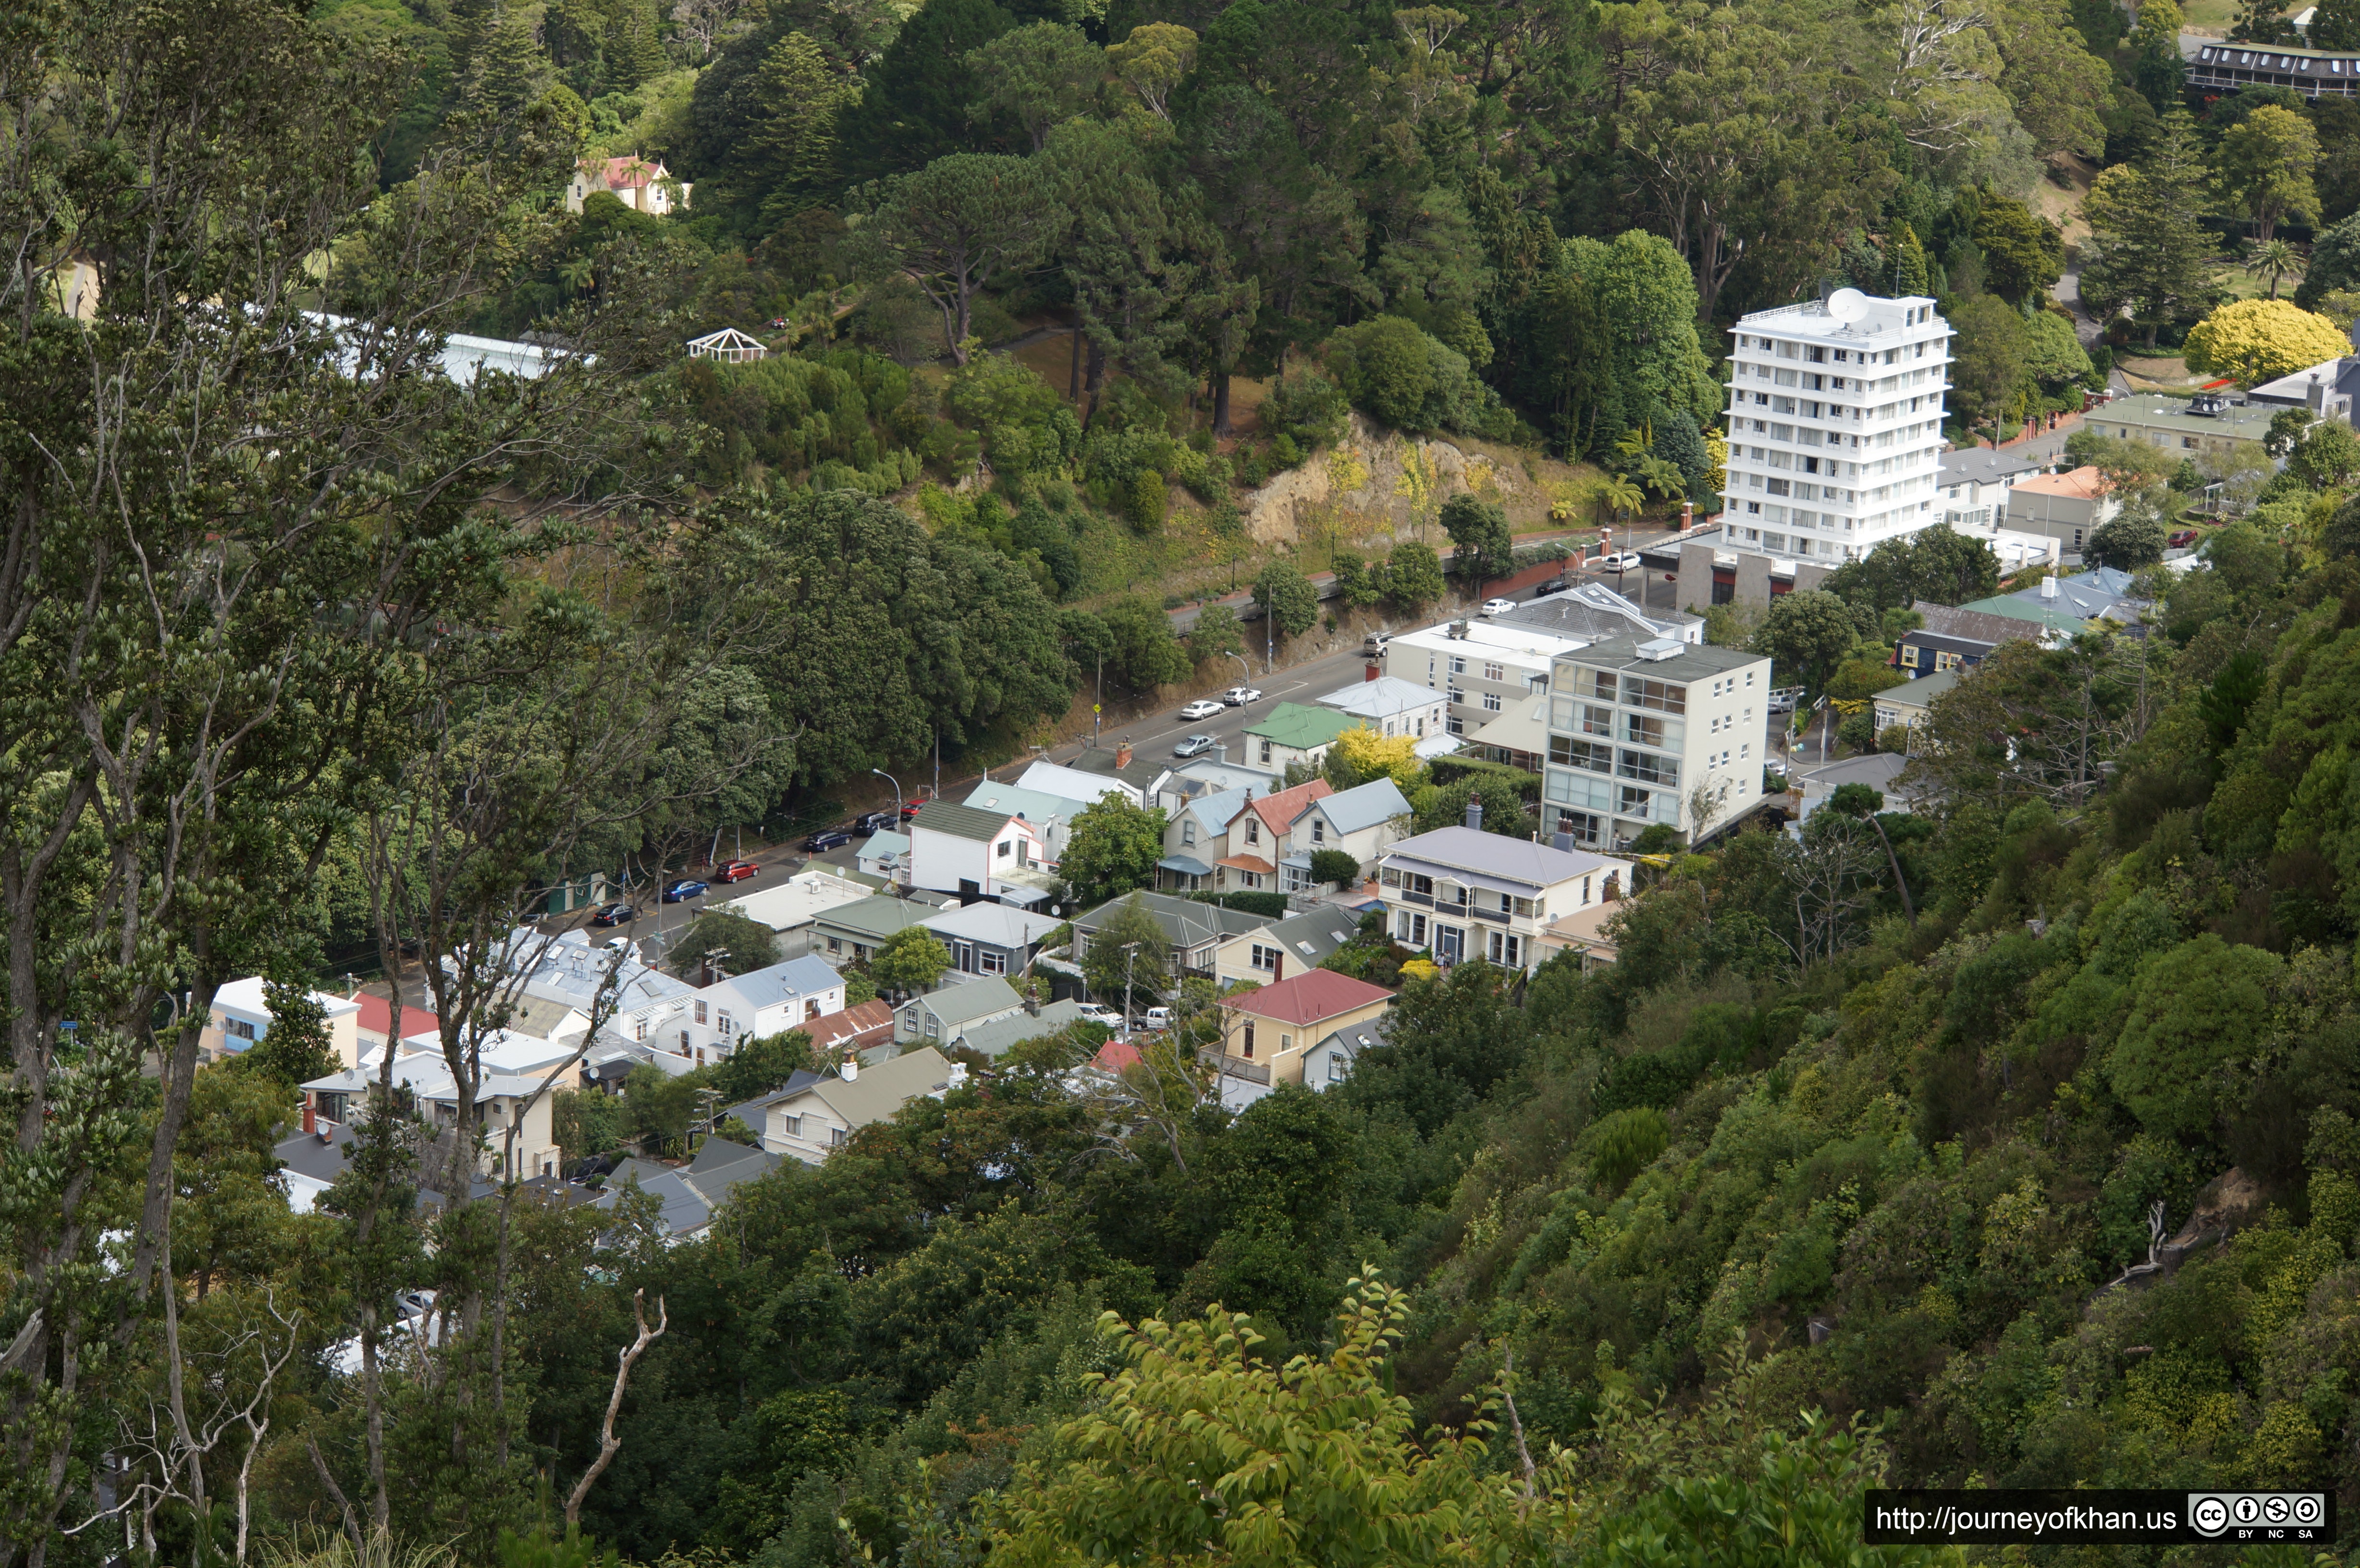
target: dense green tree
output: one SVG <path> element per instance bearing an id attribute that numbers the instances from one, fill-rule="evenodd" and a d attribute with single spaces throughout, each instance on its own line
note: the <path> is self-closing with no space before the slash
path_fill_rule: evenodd
<path id="1" fill-rule="evenodd" d="M 323 1006 L 307 985 L 266 985 L 264 1000 L 271 1019 L 268 1029 L 240 1058 L 246 1067 L 290 1089 L 336 1072 L 339 1065 L 333 1052 Z"/>
<path id="2" fill-rule="evenodd" d="M 2320 213 L 2313 177 L 2320 154 L 2316 132 L 2300 112 L 2270 103 L 2254 111 L 2223 135 L 2217 152 L 2220 183 L 2226 202 L 2253 223 L 2256 239 L 2267 245 L 2279 222 L 2316 223 Z"/>
<path id="3" fill-rule="evenodd" d="M 1217 659 L 1242 653 L 1245 646 L 1242 628 L 1234 612 L 1224 604 L 1209 604 L 1201 607 L 1187 637 L 1188 653 L 1193 661 L 1200 665 Z"/>
<path id="4" fill-rule="evenodd" d="M 1193 667 L 1186 649 L 1174 635 L 1169 618 L 1156 604 L 1135 595 L 1117 601 L 1096 617 L 1109 639 L 1105 653 L 1105 672 L 1121 689 L 1140 692 L 1186 679 Z"/>
<path id="5" fill-rule="evenodd" d="M 1454 548 L 1453 569 L 1472 589 L 1513 570 L 1513 540 L 1504 509 L 1464 492 L 1445 501 L 1438 517 L 1439 525 Z"/>
<path id="6" fill-rule="evenodd" d="M 927 928 L 912 925 L 895 932 L 878 946 L 869 962 L 870 974 L 883 992 L 899 998 L 929 990 L 951 966 L 951 954 L 940 939 Z"/>
<path id="7" fill-rule="evenodd" d="M 1017 27 L 1021 18 L 989 0 L 944 0 L 913 13 L 866 73 L 860 100 L 842 114 L 837 126 L 844 174 L 851 181 L 879 180 L 912 171 L 953 155 L 978 150 L 970 115 L 978 86 L 967 62 L 971 53 Z"/>
<path id="8" fill-rule="evenodd" d="M 1770 607 L 1755 635 L 1754 647 L 1774 661 L 1774 678 L 1781 682 L 1801 684 L 1815 694 L 1823 691 L 1831 675 L 1860 639 L 1859 625 L 1847 604 L 1833 593 L 1823 590 L 1803 590 L 1779 596 Z"/>
<path id="9" fill-rule="evenodd" d="M 2209 932 L 2151 960 L 2139 970 L 2136 1002 L 2107 1063 L 2111 1083 L 2146 1127 L 2161 1137 L 2203 1138 L 2213 1132 L 2218 1117 L 2234 1105 L 2238 1092 L 2219 1075 L 2248 1059 L 2259 1044 L 2284 964 L 2273 954 L 2255 948 L 2227 944 Z"/>
<path id="10" fill-rule="evenodd" d="M 1384 575 L 1384 600 L 1404 615 L 1414 615 L 1440 601 L 1448 589 L 1439 559 L 1431 546 L 1414 540 L 1396 545 L 1386 561 Z"/>
<path id="11" fill-rule="evenodd" d="M 1252 590 L 1253 601 L 1283 636 L 1294 637 L 1308 630 L 1318 615 L 1318 591 L 1299 570 L 1284 561 L 1272 561 L 1256 577 Z"/>
<path id="12" fill-rule="evenodd" d="M 1877 544 L 1866 555 L 1842 563 L 1820 584 L 1824 590 L 1853 604 L 1864 604 L 1881 613 L 1906 608 L 1918 600 L 1956 606 L 1996 593 L 2000 576 L 2000 561 L 1986 542 L 1948 528 L 1930 528 Z"/>
<path id="13" fill-rule="evenodd" d="M 2208 288 L 2212 241 L 2202 220 L 2214 209 L 2213 181 L 2193 119 L 2177 107 L 2162 118 L 2160 135 L 2138 165 L 2118 165 L 2103 171 L 2093 183 L 2084 209 L 2096 255 L 2086 259 L 2081 281 L 2083 297 L 2103 313 L 2126 308 L 2152 347 L 2161 325 L 2196 309 Z"/>
<path id="14" fill-rule="evenodd" d="M 1153 884 L 1162 854 L 1165 815 L 1160 808 L 1142 808 L 1119 793 L 1109 793 L 1075 814 L 1058 870 L 1084 908 Z"/>
<path id="15" fill-rule="evenodd" d="M 1079 28 L 1054 22 L 1038 22 L 1006 32 L 978 48 L 968 57 L 967 65 L 980 87 L 977 101 L 982 107 L 1008 116 L 1020 127 L 1035 154 L 1046 147 L 1051 128 L 1083 113 L 1096 95 L 1108 71 L 1106 56 Z"/>
<path id="16" fill-rule="evenodd" d="M 814 1064 L 811 1038 L 802 1030 L 791 1030 L 773 1035 L 741 1038 L 733 1051 L 712 1067 L 713 1083 L 725 1105 L 740 1104 L 784 1085 L 795 1072 L 812 1069 Z"/>
<path id="17" fill-rule="evenodd" d="M 855 235 L 857 252 L 876 272 L 899 274 L 916 286 L 941 315 L 946 351 L 962 366 L 967 362 L 973 296 L 985 278 L 999 270 L 1030 266 L 1054 236 L 1059 223 L 1052 185 L 1041 164 L 1021 158 L 953 153 L 911 174 L 896 176 L 864 192 L 869 213 Z"/>
<path id="18" fill-rule="evenodd" d="M 732 975 L 745 975 L 779 962 L 778 942 L 772 928 L 747 915 L 730 909 L 712 909 L 701 911 L 683 933 L 667 943 L 673 972 L 690 979 L 704 972 L 709 956 L 712 964 Z"/>
<path id="19" fill-rule="evenodd" d="M 1984 258 L 1986 288 L 2020 309 L 2048 290 L 2062 275 L 2064 265 L 2063 239 L 2054 225 L 2018 201 L 1986 194 L 1976 220 L 1973 237 Z"/>
<path id="20" fill-rule="evenodd" d="M 1083 955 L 1083 969 L 1092 995 L 1135 1019 L 1146 1007 L 1157 1005 L 1166 993 L 1170 975 L 1169 942 L 1161 925 L 1141 899 L 1133 897 L 1111 911 L 1090 939 Z M 1109 898 L 1126 890 L 1110 878 L 1098 884 Z"/>
<path id="21" fill-rule="evenodd" d="M 1953 307 L 1952 387 L 1948 405 L 1972 430 L 1980 429 L 1996 444 L 2008 426 L 2021 419 L 2028 366 L 2029 335 L 2022 313 L 1995 296 L 1981 296 Z"/>
<path id="22" fill-rule="evenodd" d="M 2163 518 L 2149 506 L 2129 506 L 2091 533 L 2084 544 L 2083 554 L 2087 563 L 2131 572 L 2161 561 L 2167 532 Z"/>
<path id="23" fill-rule="evenodd" d="M 1930 292 L 1930 278 L 1924 249 L 1911 226 L 1905 221 L 1888 240 L 1885 248 L 1885 276 L 1879 279 L 1889 294 L 1896 297 L 1922 296 Z"/>

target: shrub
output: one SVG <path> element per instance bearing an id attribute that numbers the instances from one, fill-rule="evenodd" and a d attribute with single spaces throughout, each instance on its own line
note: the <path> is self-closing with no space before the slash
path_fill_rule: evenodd
<path id="1" fill-rule="evenodd" d="M 1284 918 L 1289 911 L 1286 895 L 1276 892 L 1244 891 L 1221 893 L 1201 892 L 1187 895 L 1191 899 L 1273 920 Z"/>
<path id="2" fill-rule="evenodd" d="M 1383 316 L 1338 330 L 1328 338 L 1328 361 L 1351 404 L 1386 425 L 1407 430 L 1429 430 L 1440 427 L 1464 394 L 1470 370 L 1466 360 L 1402 317 Z"/>
<path id="3" fill-rule="evenodd" d="M 1334 378 L 1317 370 L 1307 370 L 1282 378 L 1262 406 L 1260 416 L 1263 430 L 1273 432 L 1273 449 L 1282 468 L 1294 467 L 1311 448 L 1341 439 L 1346 424 L 1349 399 Z"/>
<path id="4" fill-rule="evenodd" d="M 1143 531 L 1152 532 L 1162 528 L 1168 506 L 1168 491 L 1163 476 L 1153 470 L 1144 470 L 1133 478 L 1128 489 L 1126 513 L 1133 526 Z"/>
<path id="5" fill-rule="evenodd" d="M 1332 848 L 1314 851 L 1310 858 L 1311 876 L 1316 882 L 1343 887 L 1355 885 L 1360 881 L 1360 868 L 1359 861 L 1349 853 Z"/>

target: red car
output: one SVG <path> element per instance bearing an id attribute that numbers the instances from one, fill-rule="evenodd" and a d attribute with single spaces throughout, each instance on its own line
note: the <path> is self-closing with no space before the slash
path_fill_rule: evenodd
<path id="1" fill-rule="evenodd" d="M 916 817 L 922 810 L 923 804 L 923 800 L 912 800 L 903 804 L 900 810 L 901 819 L 905 822 Z"/>
<path id="2" fill-rule="evenodd" d="M 2168 548 L 2177 549 L 2189 547 L 2196 542 L 2200 536 L 2198 530 L 2191 528 L 2186 528 L 2173 532 L 2168 537 Z"/>
<path id="3" fill-rule="evenodd" d="M 759 875 L 760 868 L 753 862 L 743 860 L 733 860 L 720 866 L 715 874 L 715 880 L 727 884 L 752 878 Z"/>

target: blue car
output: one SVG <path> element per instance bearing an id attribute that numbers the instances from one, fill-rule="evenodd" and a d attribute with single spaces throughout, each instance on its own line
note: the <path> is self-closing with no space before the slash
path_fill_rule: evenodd
<path id="1" fill-rule="evenodd" d="M 708 883 L 700 880 L 679 879 L 666 885 L 661 893 L 661 900 L 666 903 L 679 902 L 703 896 L 708 891 Z"/>

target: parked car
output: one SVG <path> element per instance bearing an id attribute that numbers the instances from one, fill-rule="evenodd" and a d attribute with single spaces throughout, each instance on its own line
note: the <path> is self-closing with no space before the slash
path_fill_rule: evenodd
<path id="1" fill-rule="evenodd" d="M 1604 555 L 1595 562 L 1595 570 L 1603 572 L 1617 572 L 1640 570 L 1644 564 L 1643 557 L 1637 552 L 1622 552 Z"/>
<path id="2" fill-rule="evenodd" d="M 709 884 L 701 880 L 683 878 L 668 883 L 662 890 L 661 898 L 664 903 L 679 902 L 701 897 L 709 891 Z"/>
<path id="3" fill-rule="evenodd" d="M 870 811 L 858 818 L 854 826 L 854 833 L 864 836 L 892 829 L 898 825 L 899 818 L 895 811 Z"/>
<path id="4" fill-rule="evenodd" d="M 1214 736 L 1200 734 L 1188 736 L 1173 747 L 1173 756 L 1181 758 L 1191 758 L 1211 750 L 1218 744 Z"/>
<path id="5" fill-rule="evenodd" d="M 2191 547 L 2200 537 L 2199 530 L 2192 528 L 2184 528 L 2172 532 L 2169 537 L 2167 542 L 2168 548 L 2179 549 Z"/>
<path id="6" fill-rule="evenodd" d="M 627 902 L 611 902 L 596 909 L 593 913 L 589 923 L 595 927 L 606 928 L 632 921 L 636 913 Z"/>
<path id="7" fill-rule="evenodd" d="M 843 828 L 825 828 L 814 832 L 805 838 L 803 847 L 807 853 L 817 854 L 841 847 L 851 843 L 852 834 Z"/>
<path id="8" fill-rule="evenodd" d="M 1516 602 L 1512 599 L 1502 597 L 1487 600 L 1481 608 L 1481 615 L 1488 617 L 1511 612 L 1517 607 Z"/>
<path id="9" fill-rule="evenodd" d="M 1164 1006 L 1147 1008 L 1143 1016 L 1143 1024 L 1146 1029 L 1153 1030 L 1170 1029 L 1173 1019 L 1172 1010 Z"/>
<path id="10" fill-rule="evenodd" d="M 1392 638 L 1392 633 L 1379 631 L 1373 631 L 1364 635 L 1363 650 L 1373 653 L 1382 653 L 1387 648 Z"/>
<path id="11" fill-rule="evenodd" d="M 1234 706 L 1249 704 L 1262 700 L 1263 694 L 1259 689 L 1240 684 L 1229 689 L 1224 692 L 1222 700 L 1225 704 Z"/>
<path id="12" fill-rule="evenodd" d="M 1094 1003 L 1078 1004 L 1078 1014 L 1081 1020 L 1119 1030 L 1123 1023 L 1119 1010 Z"/>
<path id="13" fill-rule="evenodd" d="M 1561 576 L 1557 578 L 1546 580 L 1534 587 L 1533 593 L 1535 598 L 1560 593 L 1568 591 L 1572 584 L 1565 578 Z"/>
<path id="14" fill-rule="evenodd" d="M 715 879 L 726 885 L 753 878 L 759 874 L 760 868 L 755 862 L 740 859 L 733 859 L 720 866 L 716 874 Z"/>
<path id="15" fill-rule="evenodd" d="M 1797 700 L 1791 693 L 1773 692 L 1769 698 L 1767 703 L 1767 712 L 1771 713 L 1790 713 L 1796 709 Z"/>
<path id="16" fill-rule="evenodd" d="M 923 800 L 911 800 L 901 805 L 899 811 L 900 821 L 906 822 L 915 818 L 921 811 L 924 803 Z"/>
<path id="17" fill-rule="evenodd" d="M 1179 711 L 1179 716 L 1185 720 L 1199 720 L 1219 715 L 1223 710 L 1223 703 L 1200 698 L 1188 703 Z"/>

